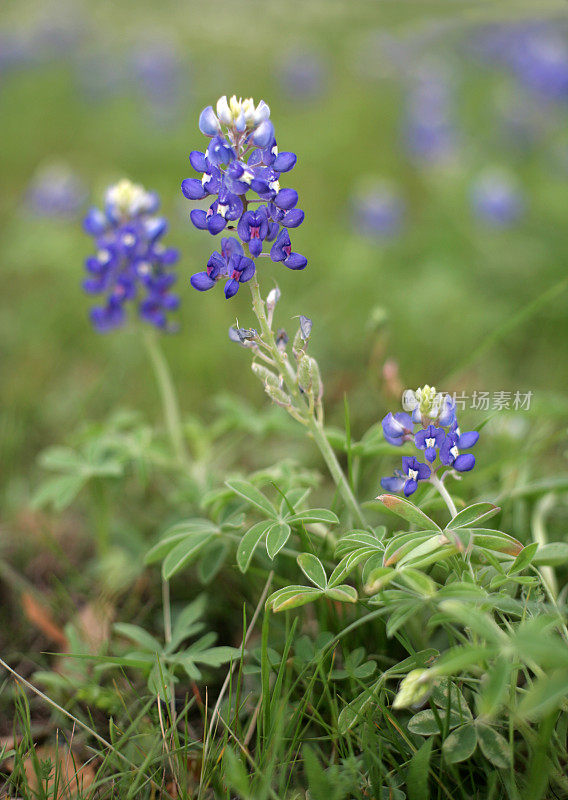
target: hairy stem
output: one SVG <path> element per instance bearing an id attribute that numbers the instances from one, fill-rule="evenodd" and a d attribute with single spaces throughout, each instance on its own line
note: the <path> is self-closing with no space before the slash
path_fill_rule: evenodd
<path id="1" fill-rule="evenodd" d="M 433 473 L 430 478 L 430 482 L 436 489 L 446 504 L 452 519 L 457 515 L 457 510 L 452 498 L 441 480 Z"/>
<path id="2" fill-rule="evenodd" d="M 369 526 L 343 472 L 335 454 L 327 439 L 321 420 L 315 418 L 306 406 L 305 423 L 321 453 L 333 479 L 338 487 L 345 503 L 357 524 L 368 530 Z M 273 333 L 266 316 L 264 301 L 261 296 L 256 273 L 250 281 L 253 309 L 259 323 L 263 340 L 267 346 L 277 366 L 288 391 L 300 409 L 305 405 L 287 356 L 278 349 Z"/>
<path id="3" fill-rule="evenodd" d="M 151 330 L 144 330 L 143 335 L 144 341 L 154 373 L 159 390 L 162 403 L 164 417 L 167 429 L 176 458 L 183 467 L 189 468 L 189 457 L 185 445 L 177 395 L 168 365 L 158 341 L 155 331 Z"/>

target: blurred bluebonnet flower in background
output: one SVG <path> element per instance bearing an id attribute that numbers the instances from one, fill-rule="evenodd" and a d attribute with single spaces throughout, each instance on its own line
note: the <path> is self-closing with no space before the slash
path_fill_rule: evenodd
<path id="1" fill-rule="evenodd" d="M 122 180 L 107 189 L 104 210 L 92 207 L 84 219 L 84 228 L 95 240 L 96 254 L 87 258 L 85 264 L 88 276 L 82 284 L 86 292 L 104 296 L 104 304 L 91 309 L 91 320 L 97 332 L 105 332 L 121 326 L 126 322 L 126 304 L 130 301 L 135 302 L 139 318 L 161 330 L 174 330 L 168 320 L 168 313 L 178 308 L 179 298 L 170 291 L 178 277 L 171 269 L 178 259 L 178 250 L 165 247 L 160 241 L 167 229 L 167 219 L 156 216 L 160 202 L 157 194 L 127 180 Z"/>
<path id="2" fill-rule="evenodd" d="M 439 392 L 433 387 L 426 385 L 414 391 L 410 390 L 404 392 L 402 402 L 404 411 L 393 414 L 389 412 L 382 421 L 383 430 L 386 441 L 395 446 L 401 446 L 407 442 L 412 441 L 417 449 L 424 455 L 430 466 L 421 462 L 415 457 L 403 457 L 402 470 L 396 470 L 393 476 L 381 479 L 381 487 L 387 491 L 402 492 L 407 496 L 415 493 L 419 481 L 428 480 L 440 469 L 445 466 L 460 472 L 472 470 L 475 464 L 475 457 L 470 453 L 460 453 L 460 449 L 469 449 L 477 443 L 479 436 L 477 431 L 461 432 L 458 426 L 455 401 L 450 395 Z"/>
<path id="3" fill-rule="evenodd" d="M 298 46 L 285 51 L 276 66 L 276 76 L 284 95 L 295 100 L 304 101 L 311 101 L 324 94 L 328 86 L 329 68 L 322 56 L 315 50 Z"/>
<path id="4" fill-rule="evenodd" d="M 525 209 L 525 203 L 524 198 L 514 177 L 504 170 L 497 168 L 484 170 L 473 182 L 470 193 L 471 202 L 474 213 L 482 221 L 496 227 L 507 227 L 517 222 L 521 217 Z"/>
<path id="5" fill-rule="evenodd" d="M 75 64 L 74 75 L 78 93 L 89 102 L 103 102 L 119 95 L 128 84 L 128 76 L 129 72 L 128 65 L 123 53 L 117 53 L 105 46 L 81 53 Z"/>
<path id="6" fill-rule="evenodd" d="M 85 204 L 87 197 L 86 187 L 78 175 L 66 164 L 61 162 L 48 164 L 39 168 L 34 175 L 27 189 L 25 197 L 25 205 L 27 210 L 36 216 L 54 219 L 73 219 L 78 217 Z"/>
<path id="7" fill-rule="evenodd" d="M 274 262 L 283 262 L 289 269 L 300 270 L 306 266 L 307 258 L 293 251 L 288 229 L 297 227 L 303 222 L 304 212 L 297 208 L 298 194 L 294 189 L 280 187 L 280 177 L 294 167 L 297 159 L 295 153 L 278 151 L 268 105 L 262 99 L 257 106 L 251 98 L 245 100 L 223 96 L 218 100 L 215 111 L 211 105 L 202 110 L 199 120 L 200 131 L 211 140 L 205 152 L 192 151 L 189 156 L 192 167 L 203 176 L 182 181 L 182 192 L 189 200 L 213 199 L 208 209 L 192 209 L 190 219 L 197 228 L 216 235 L 225 229 L 236 230 L 240 240 L 228 237 L 222 239 L 221 253 L 213 253 L 204 272 L 196 273 L 191 280 L 192 286 L 200 291 L 208 290 L 219 280 L 226 280 L 225 297 L 235 296 L 240 283 L 252 279 L 256 269 L 254 260 L 264 255 L 265 243 L 273 243 L 268 254 Z M 249 210 L 250 203 L 261 203 Z"/>
<path id="8" fill-rule="evenodd" d="M 176 113 L 187 99 L 188 79 L 187 66 L 177 51 L 173 42 L 165 41 L 153 41 L 136 46 L 130 56 L 130 61 L 133 77 L 148 105 L 158 115 L 170 115 Z"/>
<path id="9" fill-rule="evenodd" d="M 26 67 L 36 62 L 37 57 L 34 51 L 33 44 L 29 38 L 17 32 L 4 31 L 0 33 L 0 75 Z"/>
<path id="10" fill-rule="evenodd" d="M 534 93 L 543 100 L 564 101 L 568 99 L 568 40 L 567 33 L 558 20 L 535 20 L 497 24 L 483 26 L 472 39 L 474 53 L 485 62 L 490 61 L 508 69 L 526 89 Z"/>
<path id="11" fill-rule="evenodd" d="M 454 93 L 452 83 L 445 65 L 435 62 L 429 62 L 421 65 L 412 73 L 406 91 L 406 97 L 403 114 L 403 140 L 411 158 L 424 162 L 437 163 L 451 159 L 456 153 L 458 140 L 454 109 Z"/>
<path id="12" fill-rule="evenodd" d="M 405 218 L 405 203 L 396 188 L 387 181 L 377 181 L 376 183 L 356 190 L 351 201 L 351 218 L 353 227 L 359 232 L 369 236 L 378 237 L 388 237 L 398 234 L 403 226 Z"/>

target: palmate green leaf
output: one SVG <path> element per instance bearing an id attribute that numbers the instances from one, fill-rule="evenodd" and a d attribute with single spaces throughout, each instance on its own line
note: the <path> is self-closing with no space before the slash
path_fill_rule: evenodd
<path id="1" fill-rule="evenodd" d="M 432 709 L 426 709 L 419 712 L 410 718 L 408 722 L 408 730 L 416 734 L 423 736 L 431 736 L 441 733 L 440 726 Z M 443 727 L 447 724 L 450 730 L 464 724 L 473 722 L 473 718 L 469 709 L 461 713 L 457 709 L 451 708 L 448 716 L 445 710 L 440 710 L 438 717 Z"/>
<path id="2" fill-rule="evenodd" d="M 422 511 L 407 499 L 399 497 L 395 495 L 383 494 L 376 498 L 388 509 L 399 516 L 416 525 L 421 530 L 441 530 L 441 528 Z"/>
<path id="3" fill-rule="evenodd" d="M 318 588 L 299 585 L 293 585 L 277 591 L 270 595 L 266 602 L 266 608 L 271 610 L 276 613 L 280 611 L 297 607 L 307 604 L 319 597 L 323 596 L 324 592 Z"/>
<path id="4" fill-rule="evenodd" d="M 465 531 L 473 535 L 473 542 L 475 547 L 499 553 L 503 553 L 508 555 L 517 556 L 524 547 L 518 540 L 506 533 L 497 530 L 477 528 L 471 529 L 461 528 L 460 531 Z"/>
<path id="5" fill-rule="evenodd" d="M 461 691 L 456 682 L 449 679 L 443 679 L 432 688 L 430 698 L 434 704 L 445 711 L 449 706 L 461 714 L 465 714 L 470 717 L 468 705 Z"/>
<path id="6" fill-rule="evenodd" d="M 346 584 L 342 584 L 337 586 L 331 587 L 326 590 L 325 595 L 330 599 L 342 602 L 356 603 L 358 598 L 358 594 L 355 588 Z"/>
<path id="7" fill-rule="evenodd" d="M 341 558 L 362 548 L 372 551 L 384 552 L 384 545 L 377 534 L 361 530 L 354 530 L 340 538 L 336 545 L 335 552 L 336 557 Z M 380 533 L 385 533 L 383 529 Z"/>
<path id="8" fill-rule="evenodd" d="M 191 658 L 197 663 L 213 667 L 217 667 L 236 659 L 240 658 L 241 654 L 241 649 L 228 646 L 215 646 L 202 651 L 195 652 L 191 651 L 187 655 L 191 654 Z"/>
<path id="9" fill-rule="evenodd" d="M 243 498 L 263 512 L 268 518 L 275 519 L 278 515 L 277 511 L 268 499 L 255 485 L 248 481 L 239 479 L 234 479 L 226 481 L 226 485 L 235 493 Z"/>
<path id="10" fill-rule="evenodd" d="M 201 594 L 181 611 L 175 618 L 173 623 L 171 640 L 166 649 L 169 652 L 174 652 L 183 641 L 188 638 L 203 630 L 206 624 L 200 620 L 205 611 L 207 604 L 207 595 Z"/>
<path id="11" fill-rule="evenodd" d="M 294 524 L 299 522 L 306 523 L 314 523 L 335 524 L 339 524 L 339 519 L 335 513 L 327 509 L 319 508 L 297 512 L 293 514 L 287 515 L 285 519 L 287 523 Z"/>
<path id="12" fill-rule="evenodd" d="M 476 724 L 477 736 L 480 748 L 484 756 L 495 766 L 502 769 L 506 769 L 510 767 L 511 754 L 509 745 L 506 739 L 492 727 L 478 722 Z"/>
<path id="13" fill-rule="evenodd" d="M 399 568 L 397 577 L 409 588 L 426 599 L 433 597 L 436 593 L 438 587 L 435 581 L 423 572 L 413 568 Z"/>
<path id="14" fill-rule="evenodd" d="M 126 638 L 133 642 L 152 654 L 161 653 L 163 649 L 163 645 L 154 637 L 141 627 L 127 623 L 115 623 L 113 629 L 118 635 Z"/>
<path id="15" fill-rule="evenodd" d="M 70 474 L 56 477 L 43 481 L 39 488 L 32 498 L 31 504 L 34 509 L 52 506 L 55 511 L 62 511 L 70 505 L 86 483 L 85 477 L 80 474 Z"/>
<path id="16" fill-rule="evenodd" d="M 198 532 L 187 535 L 170 551 L 164 560 L 162 566 L 162 574 L 164 579 L 168 580 L 184 568 L 194 562 L 205 547 L 213 538 L 217 533 L 210 532 Z"/>
<path id="17" fill-rule="evenodd" d="M 297 563 L 308 579 L 317 587 L 323 590 L 325 590 L 327 586 L 327 578 L 325 570 L 320 560 L 314 555 L 310 553 L 303 553 L 297 556 Z"/>
<path id="18" fill-rule="evenodd" d="M 522 571 L 528 567 L 531 564 L 538 549 L 538 543 L 534 542 L 524 547 L 517 556 L 508 571 L 508 575 L 512 575 Z"/>
<path id="19" fill-rule="evenodd" d="M 192 518 L 175 524 L 166 530 L 161 538 L 146 554 L 144 561 L 145 564 L 151 564 L 163 560 L 171 550 L 172 550 L 187 537 L 197 533 L 210 533 L 214 534 L 219 533 L 220 530 L 218 526 L 210 520 L 201 518 Z"/>
<path id="20" fill-rule="evenodd" d="M 443 556 L 448 557 L 458 551 L 454 545 L 449 545 L 444 541 L 445 537 L 435 534 L 414 547 L 405 551 L 405 554 L 397 562 L 397 566 L 400 568 L 411 563 L 415 566 L 431 563 L 431 560 L 440 560 Z M 429 558 L 434 555 L 433 559 Z"/>
<path id="21" fill-rule="evenodd" d="M 375 594 L 383 589 L 398 575 L 394 568 L 381 566 L 372 569 L 366 577 L 366 581 L 364 586 L 366 594 Z"/>
<path id="22" fill-rule="evenodd" d="M 205 585 L 209 584 L 218 573 L 224 564 L 229 551 L 229 543 L 218 538 L 205 548 L 198 567 L 198 573 L 200 581 Z"/>
<path id="23" fill-rule="evenodd" d="M 564 542 L 550 542 L 539 547 L 533 559 L 534 566 L 562 566 L 568 563 L 568 543 Z"/>
<path id="24" fill-rule="evenodd" d="M 434 535 L 440 537 L 441 532 L 434 530 L 428 531 L 420 531 L 403 533 L 393 536 L 386 544 L 384 552 L 383 563 L 384 566 L 392 566 L 398 563 L 405 555 L 416 547 L 429 539 Z"/>
<path id="25" fill-rule="evenodd" d="M 56 446 L 43 451 L 38 458 L 39 465 L 44 468 L 63 472 L 76 473 L 80 470 L 83 464 L 83 459 L 76 451 L 71 448 L 63 446 Z"/>
<path id="26" fill-rule="evenodd" d="M 465 724 L 453 730 L 450 734 L 444 741 L 442 747 L 444 758 L 450 764 L 462 762 L 470 758 L 477 746 L 477 734 L 475 724 Z"/>
<path id="27" fill-rule="evenodd" d="M 239 543 L 236 556 L 238 565 L 241 572 L 245 573 L 249 566 L 256 548 L 261 540 L 272 525 L 272 521 L 263 520 L 250 528 L 244 535 Z"/>
<path id="28" fill-rule="evenodd" d="M 467 527 L 474 525 L 497 514 L 502 509 L 489 502 L 481 502 L 465 508 L 460 511 L 448 524 L 446 528 Z"/>
<path id="29" fill-rule="evenodd" d="M 406 786 L 408 796 L 408 800 L 430 800 L 431 795 L 428 784 L 429 766 L 434 739 L 430 738 L 425 740 L 412 757 L 409 764 Z"/>
<path id="30" fill-rule="evenodd" d="M 336 566 L 331 574 L 327 585 L 330 587 L 334 586 L 342 582 L 348 574 L 350 574 L 357 565 L 362 561 L 369 558 L 375 551 L 366 548 L 362 548 L 358 551 L 352 552 L 344 557 Z"/>
<path id="31" fill-rule="evenodd" d="M 291 534 L 291 527 L 286 523 L 273 523 L 269 529 L 266 538 L 266 552 L 272 560 L 285 545 Z"/>

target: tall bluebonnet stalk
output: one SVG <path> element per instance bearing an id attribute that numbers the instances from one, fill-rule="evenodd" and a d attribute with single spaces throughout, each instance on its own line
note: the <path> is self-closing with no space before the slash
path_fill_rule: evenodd
<path id="1" fill-rule="evenodd" d="M 462 472 L 470 471 L 475 465 L 474 454 L 461 452 L 472 448 L 480 438 L 477 431 L 461 432 L 458 425 L 455 400 L 448 394 L 437 392 L 435 388 L 427 385 L 414 391 L 406 391 L 403 396 L 403 411 L 393 414 L 389 412 L 381 422 L 386 441 L 395 446 L 401 446 L 407 442 L 412 442 L 418 451 L 416 456 L 403 456 L 402 469 L 396 470 L 393 476 L 380 479 L 382 488 L 389 492 L 403 493 L 407 497 L 413 494 L 421 481 L 433 483 L 450 507 L 450 511 L 455 515 L 455 508 L 450 501 L 437 473 L 444 470 Z"/>
<path id="2" fill-rule="evenodd" d="M 242 283 L 249 283 L 253 308 L 260 329 L 231 328 L 230 338 L 253 352 L 252 370 L 262 382 L 269 397 L 305 426 L 318 446 L 352 516 L 359 526 L 368 527 L 358 503 L 325 434 L 323 424 L 323 386 L 317 361 L 307 353 L 311 332 L 311 320 L 300 314 L 299 328 L 291 343 L 284 330 L 273 331 L 273 319 L 280 292 L 276 287 L 263 300 L 257 277 L 258 260 L 264 256 L 293 270 L 305 269 L 307 258 L 293 250 L 289 230 L 298 227 L 304 221 L 304 212 L 297 208 L 298 192 L 281 184 L 282 175 L 295 167 L 296 155 L 292 152 L 278 152 L 269 106 L 261 100 L 256 106 L 252 99 L 220 98 L 214 111 L 211 105 L 201 111 L 199 129 L 211 140 L 205 152 L 194 151 L 189 155 L 192 166 L 203 174 L 201 179 L 185 179 L 182 184 L 183 194 L 190 200 L 212 199 L 208 209 L 194 209 L 190 215 L 194 226 L 214 236 L 227 229 L 236 230 L 237 236 L 222 236 L 220 249 L 212 254 L 205 269 L 191 276 L 192 287 L 205 292 L 224 280 L 226 298 L 234 297 Z"/>
<path id="3" fill-rule="evenodd" d="M 176 458 L 187 467 L 189 463 L 182 431 L 178 400 L 168 365 L 157 342 L 154 329 L 168 332 L 175 329 L 169 319 L 169 313 L 179 307 L 179 297 L 170 291 L 178 277 L 172 269 L 178 259 L 178 251 L 163 245 L 161 240 L 167 230 L 167 220 L 156 215 L 160 202 L 156 193 L 147 191 L 141 186 L 124 179 L 106 190 L 104 211 L 94 207 L 89 210 L 83 223 L 85 231 L 95 238 L 96 254 L 87 258 L 85 264 L 88 276 L 83 282 L 84 289 L 90 294 L 103 295 L 104 303 L 91 309 L 91 321 L 96 331 L 103 333 L 123 326 L 127 321 L 126 307 L 130 303 L 136 307 L 138 317 L 149 326 L 142 338 L 147 350 L 160 392 L 166 424 Z"/>
<path id="4" fill-rule="evenodd" d="M 200 179 L 190 178 L 182 181 L 182 193 L 190 200 L 212 199 L 208 209 L 192 209 L 190 217 L 194 226 L 214 236 L 228 228 L 236 231 L 238 237 L 222 237 L 220 249 L 210 256 L 205 270 L 192 275 L 191 286 L 200 291 L 210 290 L 220 280 L 225 281 L 225 295 L 228 300 L 236 294 L 241 284 L 250 281 L 256 270 L 256 259 L 265 255 L 293 270 L 304 269 L 308 261 L 304 256 L 292 251 L 289 229 L 297 227 L 304 221 L 304 212 L 297 207 L 298 194 L 294 189 L 280 186 L 281 174 L 291 171 L 297 161 L 294 152 L 279 153 L 268 106 L 263 100 L 257 106 L 251 98 L 245 100 L 223 96 L 216 104 L 216 113 L 210 105 L 201 112 L 199 123 L 200 131 L 210 139 L 205 152 L 195 151 L 190 152 L 190 164 L 203 175 Z"/>

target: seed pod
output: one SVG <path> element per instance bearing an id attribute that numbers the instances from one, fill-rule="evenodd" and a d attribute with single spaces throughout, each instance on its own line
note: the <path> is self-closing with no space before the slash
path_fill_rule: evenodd
<path id="1" fill-rule="evenodd" d="M 257 362 L 253 362 L 251 365 L 251 369 L 258 378 L 265 383 L 276 388 L 280 387 L 280 381 L 277 375 L 263 365 Z"/>
<path id="2" fill-rule="evenodd" d="M 298 363 L 297 374 L 298 385 L 304 392 L 308 393 L 311 391 L 312 383 L 312 378 L 310 366 L 310 357 L 304 354 L 300 359 Z"/>
<path id="3" fill-rule="evenodd" d="M 265 391 L 272 400 L 278 405 L 283 407 L 287 407 L 291 406 L 291 399 L 283 390 L 265 383 Z"/>
<path id="4" fill-rule="evenodd" d="M 321 398 L 323 394 L 323 386 L 319 369 L 319 365 L 315 359 L 309 356 L 309 367 L 312 393 L 315 398 Z"/>

